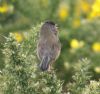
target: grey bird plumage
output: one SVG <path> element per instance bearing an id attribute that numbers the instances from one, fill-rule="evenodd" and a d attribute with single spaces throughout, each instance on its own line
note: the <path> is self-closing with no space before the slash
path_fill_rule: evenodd
<path id="1" fill-rule="evenodd" d="M 51 64 L 56 61 L 56 60 L 59 56 L 61 48 L 61 44 L 59 40 L 58 33 L 58 31 L 54 22 L 50 21 L 45 22 L 42 26 L 40 31 L 40 35 L 37 47 L 37 54 L 39 59 L 41 63 L 40 64 L 40 68 L 43 72 L 44 71 L 48 70 Z"/>

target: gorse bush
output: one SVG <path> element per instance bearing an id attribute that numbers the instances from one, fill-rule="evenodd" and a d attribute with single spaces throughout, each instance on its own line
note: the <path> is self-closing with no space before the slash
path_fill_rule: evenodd
<path id="1" fill-rule="evenodd" d="M 3 81 L 2 87 L 4 94 L 61 94 L 62 88 L 62 81 L 59 80 L 55 74 L 55 73 L 53 70 L 52 73 L 47 72 L 43 72 L 39 70 L 38 65 L 38 63 L 36 57 L 36 51 L 37 39 L 39 34 L 38 33 L 40 26 L 40 25 L 38 26 L 33 28 L 33 29 L 27 37 L 27 40 L 24 42 L 19 44 L 19 43 L 15 41 L 13 34 L 9 34 L 11 35 L 7 38 L 5 39 L 7 40 L 5 44 L 4 43 L 4 48 L 3 52 L 5 56 L 5 67 L 2 72 L 3 72 Z"/>
<path id="2" fill-rule="evenodd" d="M 99 79 L 100 77 L 100 57 L 99 59 L 100 55 L 99 51 L 100 47 L 100 42 L 99 44 L 100 39 L 98 35 L 100 35 L 99 28 L 100 23 L 99 23 L 96 19 L 94 23 L 94 21 L 90 23 L 91 22 L 86 22 L 81 25 L 81 27 L 76 30 L 72 29 L 74 30 L 69 30 L 69 28 L 66 28 L 68 29 L 62 31 L 62 29 L 60 32 L 60 36 L 61 42 L 63 46 L 62 47 L 61 55 L 59 59 L 56 64 L 57 64 L 56 67 L 58 68 L 58 72 L 59 74 L 62 70 L 63 74 L 60 75 L 64 77 L 60 77 L 62 78 L 66 80 L 66 81 L 70 80 L 70 74 L 72 74 L 71 68 L 77 61 L 78 60 L 82 58 L 87 58 L 93 62 L 93 65 L 91 67 L 91 71 L 95 72 L 94 73 L 93 77 L 96 79 Z M 62 62 L 64 63 L 59 63 Z M 58 66 L 60 65 L 61 67 Z"/>
<path id="3" fill-rule="evenodd" d="M 15 38 L 18 42 L 26 41 L 27 39 L 27 35 L 29 32 L 33 24 L 35 25 L 45 21 L 48 20 L 54 21 L 58 26 L 59 28 L 60 38 L 62 45 L 62 49 L 61 54 L 55 65 L 55 66 L 57 70 L 57 75 L 63 80 L 67 83 L 70 79 L 72 75 L 72 71 L 71 68 L 80 58 L 84 58 L 86 57 L 93 62 L 92 70 L 94 73 L 93 77 L 97 80 L 100 78 L 100 37 L 99 39 L 100 31 L 100 10 L 99 8 L 100 4 L 100 0 L 0 0 L 0 33 L 3 35 L 8 36 L 10 32 L 11 34 L 12 32 Z M 3 55 L 1 51 L 2 48 L 1 45 L 0 46 L 0 58 L 1 56 L 0 63 L 0 69 L 1 71 L 4 67 L 4 59 Z M 1 44 L 2 43 L 4 42 L 4 37 L 3 39 L 0 35 L 0 44 Z M 27 43 L 26 46 L 27 48 Z"/>
<path id="4" fill-rule="evenodd" d="M 65 93 L 72 94 L 100 94 L 100 89 L 99 91 L 100 85 L 100 37 L 99 39 L 100 33 L 100 0 L 0 0 L 0 94 L 61 94 Z M 39 62 L 37 59 L 36 53 L 36 49 L 39 33 L 38 31 L 40 30 L 41 24 L 39 23 L 44 22 L 48 20 L 50 20 L 56 23 L 58 26 L 61 43 L 62 45 L 61 54 L 59 58 L 54 65 L 54 69 L 51 73 L 47 72 L 41 72 L 39 68 L 38 69 Z M 92 63 L 88 63 L 90 59 Z M 34 27 L 30 30 L 33 25 L 34 23 Z M 6 38 L 5 39 L 2 35 L 6 36 Z M 88 58 L 88 60 L 84 59 L 81 58 Z M 74 69 L 73 66 L 77 66 Z M 78 62 L 76 61 L 81 60 Z M 11 33 L 10 35 L 8 34 Z M 4 43 L 3 45 L 1 44 Z"/>
<path id="5" fill-rule="evenodd" d="M 67 87 L 68 85 L 68 91 L 72 94 L 99 94 L 100 92 L 100 81 L 93 81 L 90 79 L 92 76 L 92 72 L 91 74 L 90 69 L 92 64 L 89 60 L 85 59 L 84 59 L 80 61 L 79 60 L 79 64 L 77 64 L 74 68 L 76 72 L 75 73 L 72 77 L 73 81 L 73 82 L 68 84 Z"/>
<path id="6" fill-rule="evenodd" d="M 76 66 L 74 70 L 75 70 L 75 73 L 72 78 L 73 78 L 72 82 L 68 83 L 66 89 L 65 87 L 62 80 L 58 79 L 58 78 L 55 71 L 53 70 L 50 72 L 41 72 L 43 71 L 39 70 L 38 65 L 39 64 L 37 59 L 36 52 L 36 48 L 39 34 L 38 30 L 39 32 L 41 25 L 37 25 L 28 33 L 27 38 L 24 42 L 20 43 L 18 43 L 15 39 L 15 37 L 11 33 L 9 37 L 6 37 L 6 42 L 2 45 L 4 45 L 3 53 L 5 57 L 5 65 L 4 69 L 0 72 L 0 94 L 99 94 L 100 92 L 100 81 L 91 81 L 91 74 L 89 71 L 91 64 L 88 60 L 84 59 L 79 62 Z"/>

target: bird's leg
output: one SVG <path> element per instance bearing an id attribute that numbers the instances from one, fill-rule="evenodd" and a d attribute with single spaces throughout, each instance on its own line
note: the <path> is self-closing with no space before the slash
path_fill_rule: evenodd
<path id="1" fill-rule="evenodd" d="M 48 72 L 51 72 L 51 66 L 49 64 Z"/>
<path id="2" fill-rule="evenodd" d="M 49 65 L 48 72 L 52 72 L 52 70 L 54 70 L 52 66 L 52 63 Z"/>

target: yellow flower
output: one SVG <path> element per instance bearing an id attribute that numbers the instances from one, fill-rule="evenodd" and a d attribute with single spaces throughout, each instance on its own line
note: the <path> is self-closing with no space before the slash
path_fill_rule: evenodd
<path id="1" fill-rule="evenodd" d="M 59 8 L 58 11 L 58 16 L 60 19 L 60 20 L 64 21 L 68 16 L 68 9 L 66 4 L 64 3 L 62 3 Z"/>
<path id="2" fill-rule="evenodd" d="M 90 15 L 90 19 L 92 19 L 98 16 L 100 16 L 100 13 L 94 11 L 94 13 L 93 11 Z"/>
<path id="3" fill-rule="evenodd" d="M 96 73 L 100 73 L 100 67 L 95 67 L 94 70 Z"/>
<path id="4" fill-rule="evenodd" d="M 92 10 L 89 16 L 90 19 L 100 16 L 100 0 L 95 0 L 95 1 L 92 7 Z"/>
<path id="5" fill-rule="evenodd" d="M 93 10 L 100 13 L 100 0 L 96 0 L 92 7 Z"/>
<path id="6" fill-rule="evenodd" d="M 81 2 L 81 8 L 84 13 L 85 13 L 89 12 L 91 8 L 89 3 L 83 0 Z"/>
<path id="7" fill-rule="evenodd" d="M 14 6 L 12 5 L 7 5 L 6 3 L 1 6 L 0 7 L 0 13 L 9 13 L 7 12 L 12 13 L 14 9 Z"/>
<path id="8" fill-rule="evenodd" d="M 76 49 L 80 48 L 84 46 L 84 42 L 83 41 L 79 41 L 76 39 L 72 39 L 70 43 L 71 48 Z"/>
<path id="9" fill-rule="evenodd" d="M 72 23 L 72 25 L 74 28 L 78 28 L 79 27 L 81 23 L 80 24 L 80 19 L 74 19 Z"/>
<path id="10" fill-rule="evenodd" d="M 21 42 L 23 39 L 23 38 L 22 34 L 21 34 L 17 32 L 15 33 L 14 34 L 15 38 L 17 42 Z"/>
<path id="11" fill-rule="evenodd" d="M 0 13 L 6 13 L 8 11 L 8 7 L 7 4 L 2 5 L 4 6 L 0 6 Z"/>
<path id="12" fill-rule="evenodd" d="M 92 50 L 95 52 L 100 52 L 100 42 L 97 42 L 92 45 Z"/>

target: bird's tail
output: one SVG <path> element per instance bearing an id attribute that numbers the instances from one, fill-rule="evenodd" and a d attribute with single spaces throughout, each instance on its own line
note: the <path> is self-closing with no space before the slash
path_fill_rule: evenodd
<path id="1" fill-rule="evenodd" d="M 40 69 L 43 71 L 44 71 L 48 70 L 50 61 L 50 58 L 47 56 L 45 56 L 42 61 L 40 65 Z"/>

